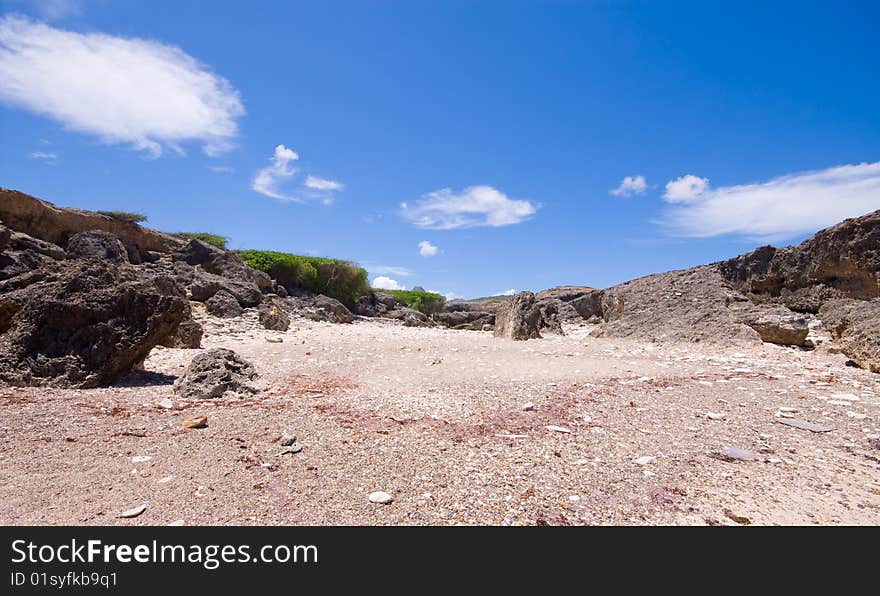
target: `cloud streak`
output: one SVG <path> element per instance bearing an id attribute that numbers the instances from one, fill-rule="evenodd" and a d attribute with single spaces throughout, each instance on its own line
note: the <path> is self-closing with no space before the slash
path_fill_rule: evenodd
<path id="1" fill-rule="evenodd" d="M 436 255 L 439 253 L 439 249 L 437 246 L 426 240 L 418 242 L 419 254 L 423 257 L 431 257 Z"/>
<path id="2" fill-rule="evenodd" d="M 97 33 L 82 34 L 56 28 L 18 16 L 0 17 L 0 102 L 50 118 L 62 124 L 65 129 L 96 136 L 107 144 L 126 144 L 155 158 L 168 148 L 181 154 L 183 143 L 198 141 L 207 155 L 216 155 L 232 148 L 238 131 L 237 120 L 245 112 L 238 93 L 228 82 L 179 48 L 149 40 L 119 37 Z"/>
<path id="3" fill-rule="evenodd" d="M 505 193 L 490 186 L 481 185 L 468 187 L 461 191 L 457 191 L 447 188 L 423 195 L 413 206 L 406 203 L 401 204 L 401 215 L 419 228 L 443 230 L 474 227 L 499 227 L 521 223 L 531 218 L 537 211 L 540 205 L 527 200 L 510 199 Z"/>
<path id="4" fill-rule="evenodd" d="M 862 215 L 880 208 L 880 162 L 831 167 L 823 170 L 791 174 L 758 183 L 712 188 L 707 179 L 691 175 L 669 182 L 664 199 L 672 205 L 658 222 L 675 235 L 686 237 L 711 237 L 730 234 L 766 242 L 779 242 L 801 234 L 814 232 L 847 218 Z"/>
<path id="5" fill-rule="evenodd" d="M 392 290 L 403 290 L 406 288 L 395 280 L 391 278 L 384 276 L 375 277 L 372 283 L 372 287 L 377 289 Z"/>
<path id="6" fill-rule="evenodd" d="M 641 194 L 645 192 L 647 188 L 647 182 L 644 176 L 640 175 L 635 176 L 625 176 L 618 187 L 609 191 L 609 194 L 619 197 L 629 197 L 637 194 Z"/>

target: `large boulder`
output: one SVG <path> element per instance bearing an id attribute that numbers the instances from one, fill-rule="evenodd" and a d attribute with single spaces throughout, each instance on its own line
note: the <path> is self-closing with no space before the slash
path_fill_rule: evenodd
<path id="1" fill-rule="evenodd" d="M 427 316 L 423 313 L 408 307 L 400 307 L 389 312 L 384 315 L 385 317 L 402 321 L 403 325 L 409 327 L 430 327 L 434 326 L 434 322 Z"/>
<path id="2" fill-rule="evenodd" d="M 760 335 L 762 341 L 782 345 L 803 346 L 809 332 L 808 321 L 805 316 L 793 313 L 784 314 L 770 313 L 761 316 L 754 320 L 746 323 Z"/>
<path id="3" fill-rule="evenodd" d="M 214 246 L 197 239 L 192 239 L 183 247 L 174 253 L 174 259 L 182 261 L 192 266 L 198 266 L 204 271 L 227 279 L 254 285 L 262 292 L 274 291 L 274 284 L 269 276 L 265 273 L 251 268 L 235 253 Z"/>
<path id="4" fill-rule="evenodd" d="M 186 399 L 210 399 L 224 397 L 245 397 L 258 393 L 262 390 L 256 383 L 258 376 L 254 366 L 231 350 L 222 348 L 215 348 L 196 355 L 181 377 L 176 380 L 173 387 L 174 393 Z"/>
<path id="5" fill-rule="evenodd" d="M 193 319 L 191 310 L 187 302 L 187 309 L 182 320 L 173 334 L 161 342 L 161 345 L 171 348 L 194 349 L 200 348 L 204 332 L 202 325 Z"/>
<path id="6" fill-rule="evenodd" d="M 183 319 L 187 304 L 173 278 L 159 276 L 144 280 L 131 266 L 118 267 L 110 263 L 96 260 L 69 261 L 62 267 L 38 269 L 0 282 L 0 381 L 14 385 L 23 385 L 85 388 L 106 385 L 144 361 L 153 347 L 168 340 Z"/>
<path id="7" fill-rule="evenodd" d="M 345 324 L 354 322 L 354 316 L 342 303 L 337 300 L 327 296 L 319 294 L 310 300 L 310 307 L 303 314 L 308 318 L 314 320 Z"/>
<path id="8" fill-rule="evenodd" d="M 819 312 L 819 317 L 832 334 L 842 352 L 861 367 L 880 374 L 880 299 L 868 301 L 844 299 L 825 302 Z"/>
<path id="9" fill-rule="evenodd" d="M 383 316 L 388 312 L 395 309 L 398 305 L 394 296 L 386 293 L 369 291 L 358 298 L 354 305 L 354 313 L 360 316 L 371 317 Z"/>
<path id="10" fill-rule="evenodd" d="M 496 313 L 494 332 L 494 336 L 520 340 L 536 339 L 541 337 L 540 330 L 543 318 L 542 312 L 536 302 L 535 295 L 531 292 L 522 292 L 515 295 L 512 299 L 501 304 Z"/>
<path id="11" fill-rule="evenodd" d="M 263 301 L 263 296 L 258 286 L 251 282 L 230 279 L 214 274 L 195 271 L 189 285 L 192 300 L 200 302 L 206 302 L 218 292 L 222 290 L 235 297 L 239 304 L 243 307 L 253 307 L 258 305 Z"/>
<path id="12" fill-rule="evenodd" d="M 208 313 L 217 317 L 224 318 L 233 318 L 241 315 L 244 311 L 234 296 L 225 290 L 221 289 L 205 302 L 205 306 Z"/>
<path id="13" fill-rule="evenodd" d="M 78 233 L 71 237 L 66 248 L 67 257 L 73 259 L 94 258 L 117 264 L 128 264 L 130 260 L 127 252 L 121 241 L 113 234 L 100 230 L 91 230 Z"/>

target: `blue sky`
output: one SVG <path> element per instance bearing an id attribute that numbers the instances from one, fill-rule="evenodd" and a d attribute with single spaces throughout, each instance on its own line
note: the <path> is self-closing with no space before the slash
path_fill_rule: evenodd
<path id="1" fill-rule="evenodd" d="M 66 206 L 144 211 L 154 227 L 169 231 L 209 231 L 229 236 L 233 248 L 263 248 L 352 259 L 366 266 L 378 284 L 425 288 L 470 297 L 565 284 L 608 286 L 637 276 L 727 258 L 766 242 L 790 244 L 833 222 L 880 208 L 880 78 L 878 74 L 880 4 L 862 3 L 479 1 L 225 2 L 105 0 L 5 0 L 0 30 L 0 183 Z"/>

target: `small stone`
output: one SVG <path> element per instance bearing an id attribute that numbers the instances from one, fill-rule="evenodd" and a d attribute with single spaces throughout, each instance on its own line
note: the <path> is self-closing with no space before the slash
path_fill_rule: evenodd
<path id="1" fill-rule="evenodd" d="M 553 432 L 564 433 L 570 433 L 573 432 L 569 429 L 564 427 L 553 425 L 547 425 L 545 428 L 549 431 Z"/>
<path id="2" fill-rule="evenodd" d="M 641 456 L 633 461 L 638 465 L 643 465 L 641 466 L 647 465 L 655 461 L 657 457 L 651 456 Z"/>
<path id="3" fill-rule="evenodd" d="M 183 526 L 185 525 L 185 521 L 183 519 L 179 519 L 173 521 L 168 524 L 168 526 L 176 527 Z"/>
<path id="4" fill-rule="evenodd" d="M 199 429 L 207 427 L 208 423 L 208 420 L 206 416 L 200 416 L 192 418 L 185 419 L 183 423 L 183 429 Z"/>
<path id="5" fill-rule="evenodd" d="M 392 495 L 382 491 L 375 491 L 370 494 L 368 498 L 370 502 L 377 504 L 387 504 L 392 503 L 393 499 Z"/>
<path id="6" fill-rule="evenodd" d="M 281 437 L 280 444 L 282 446 L 288 446 L 292 445 L 297 441 L 297 437 L 292 431 L 288 430 L 284 430 Z"/>
<path id="7" fill-rule="evenodd" d="M 128 510 L 124 511 L 117 515 L 118 518 L 132 518 L 136 517 L 140 515 L 146 511 L 147 507 L 147 502 Z"/>
<path id="8" fill-rule="evenodd" d="M 265 341 L 269 343 L 283 343 L 283 338 L 275 338 L 267 337 L 266 336 Z"/>
<path id="9" fill-rule="evenodd" d="M 794 413 L 799 412 L 797 408 L 783 406 L 778 408 L 779 412 L 786 413 Z"/>
<path id="10" fill-rule="evenodd" d="M 173 407 L 173 402 L 168 398 L 163 398 L 157 405 L 158 407 L 164 409 L 172 409 Z"/>
<path id="11" fill-rule="evenodd" d="M 536 410 L 536 406 L 533 402 L 529 402 L 525 404 L 524 403 L 523 410 L 529 412 L 534 411 Z"/>
<path id="12" fill-rule="evenodd" d="M 158 484 L 165 484 L 170 482 L 176 477 L 172 475 L 170 475 L 162 478 L 157 481 Z"/>
<path id="13" fill-rule="evenodd" d="M 725 416 L 723 413 L 709 412 L 706 415 L 707 418 L 711 420 L 719 421 L 724 420 Z"/>
<path id="14" fill-rule="evenodd" d="M 724 458 L 731 460 L 748 461 L 752 461 L 756 459 L 756 454 L 751 451 L 734 447 L 725 447 L 721 453 Z"/>
<path id="15" fill-rule="evenodd" d="M 857 420 L 863 420 L 868 418 L 869 417 L 865 414 L 852 411 L 847 411 L 847 416 L 853 418 Z"/>
<path id="16" fill-rule="evenodd" d="M 150 456 L 136 456 L 131 458 L 132 463 L 143 463 L 151 461 L 153 458 Z"/>

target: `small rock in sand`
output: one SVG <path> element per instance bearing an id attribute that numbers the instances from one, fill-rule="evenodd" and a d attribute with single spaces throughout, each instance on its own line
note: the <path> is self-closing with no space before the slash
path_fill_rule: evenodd
<path id="1" fill-rule="evenodd" d="M 369 495 L 369 501 L 376 504 L 388 504 L 393 501 L 393 497 L 389 494 L 385 492 L 381 491 L 375 491 Z"/>
<path id="2" fill-rule="evenodd" d="M 711 420 L 719 421 L 724 420 L 725 416 L 723 413 L 712 412 L 708 412 L 706 415 L 707 418 Z"/>
<path id="3" fill-rule="evenodd" d="M 534 411 L 536 410 L 536 406 L 533 402 L 529 402 L 523 405 L 523 410 L 529 412 Z"/>
<path id="4" fill-rule="evenodd" d="M 725 447 L 722 451 L 722 456 L 727 459 L 731 460 L 748 461 L 752 461 L 756 458 L 756 454 L 748 450 L 734 447 Z"/>
<path id="5" fill-rule="evenodd" d="M 131 458 L 132 463 L 144 463 L 152 460 L 152 456 L 135 456 Z"/>
<path id="6" fill-rule="evenodd" d="M 192 418 L 185 419 L 183 423 L 183 429 L 199 429 L 207 427 L 208 423 L 208 420 L 206 416 L 200 416 Z"/>
<path id="7" fill-rule="evenodd" d="M 563 427 L 555 425 L 549 425 L 545 427 L 548 431 L 562 433 L 569 433 L 573 432 L 570 429 Z"/>
<path id="8" fill-rule="evenodd" d="M 638 465 L 647 465 L 651 463 L 657 459 L 653 456 L 641 456 L 633 461 Z"/>
<path id="9" fill-rule="evenodd" d="M 147 502 L 140 505 L 131 509 L 124 511 L 117 515 L 118 518 L 133 518 L 138 516 L 142 514 L 147 508 Z"/>
<path id="10" fill-rule="evenodd" d="M 168 398 L 164 398 L 157 404 L 159 408 L 166 409 L 172 409 L 173 407 L 173 402 Z"/>
<path id="11" fill-rule="evenodd" d="M 282 433 L 280 443 L 281 446 L 289 446 L 293 445 L 296 441 L 297 437 L 292 431 L 288 430 L 284 430 Z"/>

